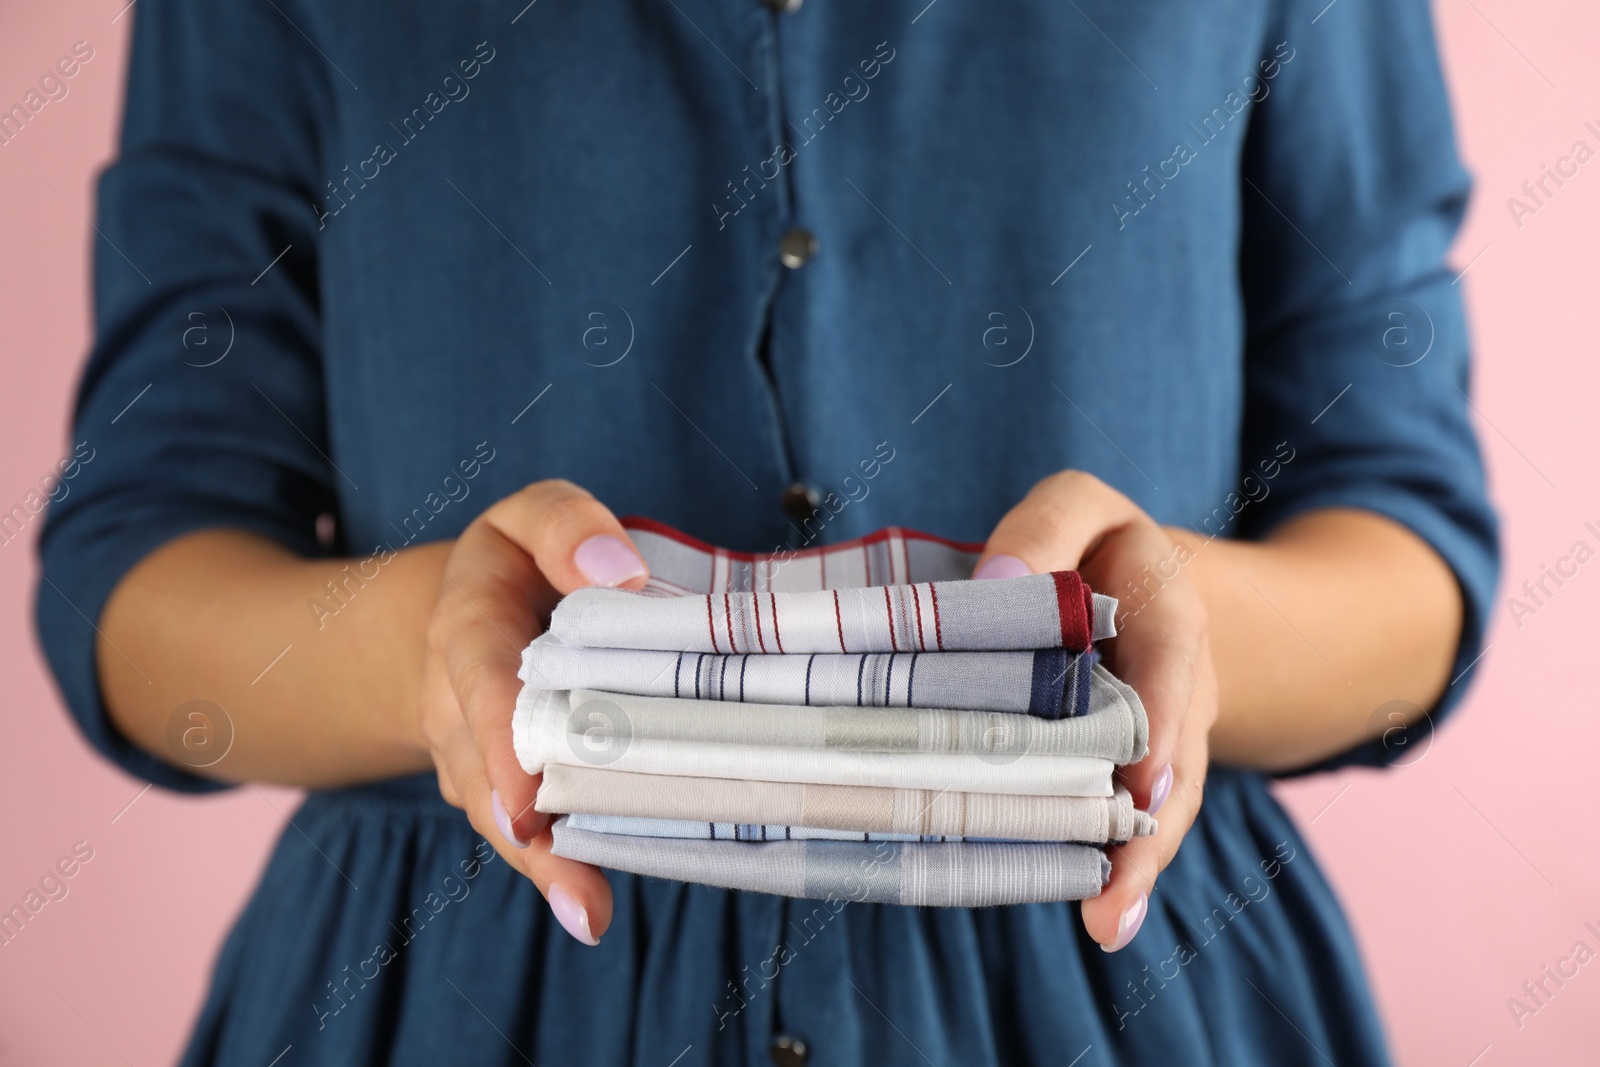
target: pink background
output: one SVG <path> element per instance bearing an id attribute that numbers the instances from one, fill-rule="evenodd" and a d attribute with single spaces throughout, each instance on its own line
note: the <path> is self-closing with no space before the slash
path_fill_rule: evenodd
<path id="1" fill-rule="evenodd" d="M 1293 783 L 1279 791 L 1307 831 L 1352 915 L 1401 1064 L 1594 1064 L 1600 1047 L 1600 962 L 1585 967 L 1518 1028 L 1506 1002 L 1581 939 L 1600 950 L 1585 921 L 1600 927 L 1600 852 L 1591 826 L 1599 735 L 1592 678 L 1600 594 L 1600 561 L 1587 566 L 1519 629 L 1502 601 L 1473 695 L 1457 719 L 1414 764 L 1384 774 L 1356 772 Z M 245 788 L 214 799 L 180 799 L 142 786 L 94 757 L 72 728 L 46 675 L 31 628 L 33 531 L 0 550 L 0 646 L 6 685 L 0 732 L 0 904 L 9 909 L 77 841 L 87 841 L 95 856 L 0 955 L 0 1064 L 154 1064 L 172 1061 L 192 1024 L 214 955 L 296 798 L 286 791 Z M 1478 184 L 1470 221 L 1457 247 L 1479 354 L 1474 392 L 1495 495 L 1505 513 L 1507 594 L 1583 539 L 1600 548 L 1584 521 L 1600 522 L 1600 433 L 1594 250 L 1600 238 L 1600 161 L 1587 166 L 1535 215 L 1514 224 L 1505 201 L 1582 138 L 1600 149 L 1585 121 L 1600 123 L 1600 10 L 1589 0 L 1446 0 L 1436 9 L 1464 154 Z M 10 106 L 77 40 L 89 40 L 97 55 L 0 155 L 0 328 L 7 364 L 0 399 L 0 511 L 11 508 L 65 453 L 69 395 L 88 343 L 87 288 L 92 178 L 112 152 L 131 13 L 118 17 L 126 0 L 56 0 L 48 4 L 9 3 L 0 12 L 0 103 Z"/>

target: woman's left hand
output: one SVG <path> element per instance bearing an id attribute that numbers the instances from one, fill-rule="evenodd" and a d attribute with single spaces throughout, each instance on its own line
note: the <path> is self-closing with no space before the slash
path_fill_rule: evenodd
<path id="1" fill-rule="evenodd" d="M 1096 591 L 1119 597 L 1118 635 L 1107 648 L 1106 665 L 1139 694 L 1150 718 L 1149 755 L 1118 773 L 1139 806 L 1160 814 L 1158 834 L 1111 847 L 1112 875 L 1101 896 L 1082 902 L 1082 918 L 1089 935 L 1111 952 L 1131 942 L 1144 918 L 1157 875 L 1170 863 L 1198 813 L 1208 762 L 1208 735 L 1218 711 L 1218 687 L 1211 655 L 1206 605 L 1183 571 L 1184 555 L 1157 523 L 1129 499 L 1090 474 L 1068 470 L 1044 479 L 998 523 L 974 572 L 975 578 L 998 578 L 1076 568 Z"/>

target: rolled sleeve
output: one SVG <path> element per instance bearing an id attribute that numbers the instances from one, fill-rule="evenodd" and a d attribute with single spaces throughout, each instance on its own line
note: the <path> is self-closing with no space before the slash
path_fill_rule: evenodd
<path id="1" fill-rule="evenodd" d="M 306 176 L 315 170 L 310 101 L 320 77 L 302 57 L 305 47 L 270 5 L 205 5 L 174 0 L 145 0 L 137 10 L 120 155 L 99 180 L 94 275 L 96 341 L 79 387 L 72 433 L 94 450 L 63 497 L 50 505 L 41 537 L 36 619 L 42 645 L 69 708 L 91 745 L 128 772 L 168 788 L 195 791 L 222 788 L 135 748 L 110 721 L 95 670 L 96 627 L 110 592 L 126 572 L 158 546 L 195 530 L 225 526 L 257 532 L 307 556 L 316 552 L 315 517 L 336 507 L 323 401 L 315 263 L 317 236 Z"/>
<path id="2" fill-rule="evenodd" d="M 1281 37 L 1294 52 L 1254 117 L 1243 160 L 1241 268 L 1249 333 L 1241 459 L 1248 464 L 1285 446 L 1293 450 L 1262 502 L 1241 515 L 1240 535 L 1259 537 L 1294 517 L 1319 508 L 1350 507 L 1382 514 L 1418 534 L 1451 567 L 1460 587 L 1466 613 L 1447 692 L 1404 740 L 1416 745 L 1462 698 L 1483 643 L 1499 568 L 1497 520 L 1487 499 L 1482 461 L 1469 416 L 1469 348 L 1459 285 L 1444 261 L 1465 209 L 1470 181 L 1458 162 L 1429 11 L 1422 0 L 1381 5 L 1340 5 L 1312 24 L 1314 6 L 1288 2 Z M 1305 770 L 1356 764 L 1379 766 L 1394 762 L 1398 749 L 1377 740 Z"/>

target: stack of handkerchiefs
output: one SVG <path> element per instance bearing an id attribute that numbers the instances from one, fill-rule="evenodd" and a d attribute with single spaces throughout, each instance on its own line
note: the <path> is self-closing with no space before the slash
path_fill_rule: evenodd
<path id="1" fill-rule="evenodd" d="M 784 896 L 965 907 L 1080 899 L 1097 895 L 1110 874 L 1105 845 L 1155 832 L 1155 823 L 1113 779 L 1114 769 L 1146 755 L 1148 725 L 1139 697 L 1101 665 L 1093 642 L 1114 636 L 1115 599 L 1093 593 L 1073 571 L 980 582 L 968 580 L 979 550 L 896 528 L 827 548 L 759 557 L 717 549 L 647 520 L 624 521 L 652 576 L 644 592 L 586 588 L 563 599 L 544 633 L 523 654 L 513 739 L 523 768 L 544 775 L 536 807 L 560 815 L 553 827 L 554 853 L 620 871 Z"/>

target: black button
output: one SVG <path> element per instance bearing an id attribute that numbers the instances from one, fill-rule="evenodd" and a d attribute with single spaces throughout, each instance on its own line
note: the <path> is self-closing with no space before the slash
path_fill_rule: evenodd
<path id="1" fill-rule="evenodd" d="M 809 1057 L 809 1051 L 803 1040 L 785 1035 L 781 1035 L 774 1040 L 769 1050 L 771 1060 L 776 1067 L 804 1067 Z"/>
<path id="2" fill-rule="evenodd" d="M 816 490 L 801 482 L 794 482 L 784 490 L 780 502 L 784 510 L 790 517 L 798 522 L 802 522 L 813 517 L 820 506 L 820 498 Z"/>
<path id="3" fill-rule="evenodd" d="M 819 250 L 818 239 L 808 230 L 796 227 L 783 234 L 780 245 L 780 260 L 786 268 L 797 269 L 805 265 Z"/>
<path id="4" fill-rule="evenodd" d="M 801 6 L 804 0 L 763 0 L 767 7 L 779 14 L 786 14 L 796 12 Z"/>

